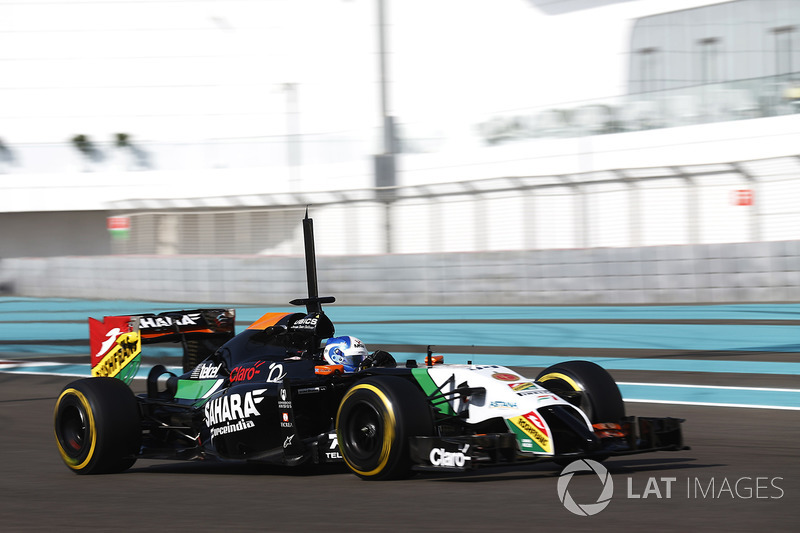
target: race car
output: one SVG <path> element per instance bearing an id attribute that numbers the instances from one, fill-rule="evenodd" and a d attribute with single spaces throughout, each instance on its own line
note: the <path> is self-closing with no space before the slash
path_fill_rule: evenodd
<path id="1" fill-rule="evenodd" d="M 65 465 L 77 474 L 121 472 L 140 459 L 252 461 L 289 465 L 343 463 L 358 477 L 371 481 L 404 478 L 416 471 L 464 471 L 488 465 L 510 465 L 549 460 L 563 465 L 579 458 L 598 458 L 654 451 L 684 449 L 680 418 L 629 417 L 614 379 L 600 366 L 587 361 L 567 361 L 547 368 L 531 380 L 504 366 L 475 364 L 448 365 L 428 349 L 423 361 L 409 360 L 399 366 L 392 355 L 380 350 L 369 353 L 361 341 L 350 336 L 336 336 L 334 326 L 321 307 L 335 298 L 318 296 L 312 220 L 305 214 L 304 227 L 308 297 L 290 303 L 306 307 L 305 312 L 268 313 L 234 336 L 234 310 L 206 309 L 90 320 L 93 377 L 75 381 L 64 387 L 55 404 L 54 424 L 57 446 Z M 139 367 L 142 343 L 177 339 L 184 345 L 184 373 L 178 376 L 159 364 L 150 369 L 145 394 L 135 395 L 128 385 Z"/>

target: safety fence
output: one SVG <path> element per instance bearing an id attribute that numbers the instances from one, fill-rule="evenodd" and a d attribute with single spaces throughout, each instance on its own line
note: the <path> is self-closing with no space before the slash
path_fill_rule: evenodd
<path id="1" fill-rule="evenodd" d="M 116 233 L 112 248 L 115 254 L 130 255 L 238 254 L 297 255 L 303 253 L 299 219 L 308 205 L 317 225 L 317 251 L 324 256 L 414 253 L 473 252 L 634 247 L 796 240 L 800 226 L 800 179 L 800 156 L 718 164 L 631 169 L 542 176 L 519 176 L 388 188 L 267 195 L 249 195 L 194 199 L 134 200 L 114 202 L 114 214 L 121 216 L 126 229 Z"/>
<path id="2" fill-rule="evenodd" d="M 342 304 L 497 305 L 763 302 L 800 302 L 800 210 L 795 199 L 800 197 L 800 158 L 796 156 L 719 164 L 632 169 L 557 175 L 508 177 L 379 189 L 153 200 L 122 200 L 113 206 L 122 223 L 113 227 L 112 255 L 39 258 L 7 258 L 0 261 L 0 284 L 9 291 L 26 296 L 144 299 L 195 302 L 224 302 L 281 305 L 305 293 L 301 220 L 307 208 L 314 219 L 321 288 Z"/>

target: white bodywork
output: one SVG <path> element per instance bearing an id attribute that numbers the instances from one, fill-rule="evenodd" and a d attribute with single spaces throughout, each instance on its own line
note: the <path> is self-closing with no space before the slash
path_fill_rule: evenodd
<path id="1" fill-rule="evenodd" d="M 469 387 L 479 387 L 485 389 L 485 394 L 471 394 L 467 402 L 461 395 L 448 396 L 450 409 L 456 414 L 461 413 L 468 407 L 467 422 L 471 424 L 479 423 L 492 418 L 502 417 L 511 431 L 516 434 L 520 450 L 538 455 L 553 455 L 552 432 L 542 416 L 538 412 L 540 408 L 553 405 L 568 405 L 581 415 L 588 428 L 592 431 L 592 425 L 584 413 L 556 395 L 539 385 L 532 379 L 524 377 L 505 367 L 497 365 L 443 365 L 430 367 L 426 369 L 430 377 L 443 394 L 447 395 L 458 388 Z M 440 409 L 444 409 L 445 405 L 439 405 Z"/>

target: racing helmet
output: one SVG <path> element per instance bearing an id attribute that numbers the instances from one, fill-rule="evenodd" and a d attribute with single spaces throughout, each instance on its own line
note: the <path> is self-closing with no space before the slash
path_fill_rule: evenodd
<path id="1" fill-rule="evenodd" d="M 368 350 L 361 340 L 351 336 L 340 336 L 328 339 L 323 352 L 323 356 L 327 364 L 342 365 L 345 372 L 354 372 L 358 370 L 361 363 L 368 354 Z"/>

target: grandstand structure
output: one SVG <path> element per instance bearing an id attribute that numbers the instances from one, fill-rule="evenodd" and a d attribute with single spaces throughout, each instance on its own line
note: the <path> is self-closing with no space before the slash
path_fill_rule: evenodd
<path id="1" fill-rule="evenodd" d="M 623 47 L 606 60 L 609 76 L 620 76 L 620 92 L 599 97 L 463 114 L 451 129 L 396 117 L 397 185 L 376 188 L 373 154 L 378 150 L 378 125 L 365 120 L 360 129 L 327 133 L 301 131 L 297 87 L 287 83 L 266 98 L 278 102 L 276 115 L 253 113 L 280 123 L 276 134 L 214 138 L 147 139 L 133 131 L 100 143 L 77 135 L 68 142 L 15 142 L 0 129 L 0 220 L 7 229 L 0 238 L 0 282 L 24 295 L 131 298 L 282 304 L 294 297 L 294 270 L 302 251 L 299 218 L 309 204 L 316 222 L 321 281 L 346 304 L 414 303 L 427 304 L 681 303 L 799 300 L 800 226 L 800 48 L 800 4 L 781 0 L 683 1 L 677 10 L 647 0 L 552 3 L 507 1 L 506 10 L 525 10 L 532 20 L 568 23 L 597 17 L 624 33 Z M 138 120 L 127 123 L 146 125 L 145 112 L 138 109 Z"/>

